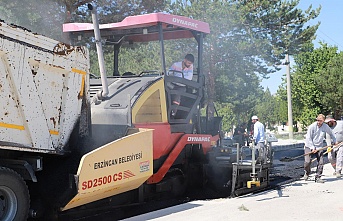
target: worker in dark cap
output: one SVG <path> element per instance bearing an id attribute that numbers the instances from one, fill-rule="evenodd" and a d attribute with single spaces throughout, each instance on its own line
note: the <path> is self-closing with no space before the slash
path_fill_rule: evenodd
<path id="1" fill-rule="evenodd" d="M 338 148 L 328 149 L 329 153 L 328 154 L 328 159 L 331 164 L 335 170 L 334 175 L 338 178 L 340 178 L 343 165 L 343 147 L 336 147 Z M 332 130 L 336 137 L 336 142 L 339 143 L 343 141 L 343 121 L 336 121 L 333 117 L 332 115 L 327 115 L 325 121 L 325 122 Z M 331 145 L 332 144 L 332 140 L 330 139 L 326 139 L 327 145 Z"/>

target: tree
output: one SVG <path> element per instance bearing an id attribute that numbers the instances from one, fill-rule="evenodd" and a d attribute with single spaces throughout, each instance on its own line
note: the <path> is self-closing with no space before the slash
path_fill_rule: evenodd
<path id="1" fill-rule="evenodd" d="M 38 33 L 54 39 L 62 41 L 65 39 L 62 30 L 62 24 L 66 22 L 70 22 L 72 18 L 72 14 L 75 13 L 79 6 L 83 5 L 92 1 L 93 0 L 34 0 L 36 1 L 28 0 L 2 0 L 0 4 L 0 15 L 3 20 L 8 23 L 12 23 L 23 27 L 36 33 Z"/>
<path id="2" fill-rule="evenodd" d="M 218 115 L 222 117 L 222 125 L 223 123 L 222 130 L 225 131 L 232 131 L 233 127 L 233 125 L 238 125 L 235 114 L 233 113 L 232 106 L 234 105 L 227 103 L 216 103 L 215 105 L 218 110 Z"/>
<path id="3" fill-rule="evenodd" d="M 122 21 L 125 17 L 129 16 L 162 11 L 166 9 L 170 3 L 170 1 L 152 0 L 121 0 L 117 1 L 107 0 L 98 0 L 94 2 L 97 6 L 100 23 L 113 23 Z M 138 74 L 146 70 L 159 70 L 160 64 L 159 44 L 152 42 L 147 43 L 137 44 L 126 47 L 121 46 L 119 57 L 119 73 L 124 73 L 128 71 Z M 103 46 L 107 76 L 113 74 L 113 45 L 105 45 Z M 91 69 L 91 73 L 95 74 L 99 73 L 98 60 L 93 42 L 90 46 L 91 51 L 90 55 Z M 84 21 L 91 22 L 91 21 L 86 8 L 80 8 L 74 17 L 74 21 Z M 169 65 L 173 62 L 172 57 L 167 57 L 166 61 Z M 168 48 L 168 43 L 166 43 L 166 52 L 171 52 Z M 87 39 L 88 43 L 93 39 Z"/>
<path id="4" fill-rule="evenodd" d="M 1 0 L 0 7 L 0 15 L 2 19 L 9 23 L 13 23 L 26 28 L 40 34 L 62 41 L 69 43 L 68 39 L 62 32 L 62 27 L 63 23 L 74 22 L 91 22 L 91 18 L 87 9 L 87 3 L 91 3 L 97 6 L 100 20 L 100 23 L 116 22 L 120 21 L 127 16 L 158 11 L 166 8 L 170 1 L 154 0 L 119 0 L 115 1 L 109 0 L 29 0 Z"/>
<path id="5" fill-rule="evenodd" d="M 211 33 L 205 40 L 205 53 L 206 63 L 204 69 L 204 73 L 208 74 L 207 79 L 208 83 L 211 87 L 207 88 L 208 102 L 210 103 L 216 100 L 222 102 L 234 103 L 233 109 L 239 118 L 252 114 L 252 109 L 256 103 L 256 97 L 260 96 L 262 88 L 259 85 L 261 78 L 278 69 L 277 65 L 280 64 L 286 53 L 298 53 L 302 46 L 313 39 L 318 25 L 304 27 L 306 22 L 318 16 L 320 9 L 312 10 L 310 6 L 306 12 L 296 8 L 300 0 L 287 2 L 275 0 L 271 1 L 267 0 L 247 0 L 213 1 L 209 0 L 195 1 L 187 1 L 187 5 L 182 1 L 176 0 L 170 10 L 176 14 L 188 16 L 210 23 Z"/>
<path id="6" fill-rule="evenodd" d="M 121 21 L 126 16 L 159 11 L 164 11 L 193 18 L 210 23 L 211 34 L 206 37 L 204 49 L 204 67 L 203 71 L 207 76 L 207 91 L 206 95 L 207 103 L 211 104 L 216 102 L 233 104 L 232 109 L 236 116 L 236 122 L 249 120 L 259 99 L 263 93 L 260 83 L 262 78 L 275 71 L 286 53 L 299 53 L 305 44 L 313 39 L 318 25 L 304 27 L 308 21 L 317 17 L 321 8 L 314 10 L 310 7 L 305 12 L 297 8 L 299 1 L 263 0 L 214 0 L 185 1 L 177 0 L 173 1 L 149 0 L 120 0 L 116 1 L 106 0 L 93 0 L 98 8 L 100 23 L 115 22 Z M 0 12 L 10 11 L 9 16 L 14 19 L 17 14 L 25 15 L 23 20 L 32 21 L 39 28 L 31 30 L 55 37 L 61 35 L 62 22 L 92 22 L 84 3 L 92 2 L 88 0 L 41 0 L 33 5 L 27 0 L 3 0 L 4 4 L 0 4 Z M 126 69 L 137 69 L 136 73 L 140 72 L 139 68 L 147 69 L 149 65 L 155 66 L 154 62 L 158 61 L 158 51 L 152 50 L 141 54 L 156 61 L 142 62 L 142 66 L 138 66 L 136 61 L 141 59 L 139 52 L 135 55 L 127 53 L 130 49 L 122 49 L 121 60 Z M 170 52 L 166 61 L 171 63 L 180 59 L 186 53 L 196 53 L 196 48 L 194 42 L 186 40 L 179 43 L 173 43 L 166 45 L 166 51 Z M 112 55 L 105 46 L 107 69 L 112 69 Z M 96 72 L 95 53 L 91 52 L 92 71 Z M 140 49 L 148 49 L 155 45 L 140 45 Z M 40 23 L 44 21 L 50 24 L 47 29 Z M 22 26 L 27 26 L 24 21 Z M 89 44 L 92 48 L 95 44 Z M 16 13 L 11 12 L 12 8 Z"/>
<path id="7" fill-rule="evenodd" d="M 337 56 L 337 47 L 332 47 L 322 43 L 321 44 L 320 48 L 314 49 L 313 44 L 311 44 L 306 47 L 306 51 L 294 56 L 295 65 L 294 67 L 294 71 L 291 75 L 292 83 L 292 98 L 294 110 L 299 121 L 304 125 L 309 125 L 319 113 L 328 113 L 333 106 L 329 107 L 324 104 L 328 100 L 322 98 L 328 96 L 324 95 L 327 93 L 326 88 L 324 89 L 322 85 L 327 78 L 329 78 L 328 73 L 326 70 L 330 61 Z M 335 87 L 339 87 L 336 84 Z"/>
<path id="8" fill-rule="evenodd" d="M 335 118 L 340 118 L 343 114 L 343 84 L 342 86 L 343 78 L 343 51 L 332 57 L 328 62 L 325 68 L 321 71 L 314 78 L 316 85 L 318 85 L 318 90 L 322 92 L 322 96 L 320 101 L 323 107 L 323 111 L 327 113 L 333 113 L 335 116 Z"/>
<path id="9" fill-rule="evenodd" d="M 256 106 L 256 112 L 257 114 L 264 123 L 266 127 L 270 129 L 277 121 L 277 115 L 276 98 L 273 97 L 270 92 L 268 88 L 263 94 L 263 95 Z"/>
<path id="10" fill-rule="evenodd" d="M 284 78 L 283 80 L 283 84 L 279 86 L 279 88 L 276 94 L 275 99 L 276 119 L 278 123 L 286 124 L 286 123 L 288 120 L 288 107 L 287 98 L 287 94 L 285 86 L 286 83 Z"/>

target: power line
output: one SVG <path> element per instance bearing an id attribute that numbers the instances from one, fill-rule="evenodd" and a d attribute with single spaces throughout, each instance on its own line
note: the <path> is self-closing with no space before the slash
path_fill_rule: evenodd
<path id="1" fill-rule="evenodd" d="M 320 30 L 320 25 L 317 30 L 320 32 L 330 40 L 336 44 L 338 46 L 342 48 L 343 48 L 343 46 L 341 45 L 325 33 L 324 32 Z M 325 38 L 324 38 L 318 34 L 318 35 L 321 41 L 322 40 L 324 42 L 325 42 Z M 313 25 L 310 21 L 309 23 L 312 25 Z"/>

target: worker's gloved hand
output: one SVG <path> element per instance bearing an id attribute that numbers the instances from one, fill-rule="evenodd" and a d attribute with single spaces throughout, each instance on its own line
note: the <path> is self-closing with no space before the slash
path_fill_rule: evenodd
<path id="1" fill-rule="evenodd" d="M 331 152 L 333 148 L 331 147 L 333 146 L 329 146 L 327 149 L 327 152 Z"/>

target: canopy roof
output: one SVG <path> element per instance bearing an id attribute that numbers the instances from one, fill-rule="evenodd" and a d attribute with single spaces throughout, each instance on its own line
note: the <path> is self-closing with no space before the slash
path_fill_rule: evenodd
<path id="1" fill-rule="evenodd" d="M 187 17 L 161 13 L 152 13 L 150 14 L 139 15 L 126 17 L 123 21 L 115 23 L 103 24 L 100 25 L 101 38 L 107 40 L 107 43 L 113 42 L 114 43 L 120 41 L 125 37 L 125 40 L 131 42 L 142 42 L 155 41 L 159 39 L 158 32 L 160 23 L 163 31 L 163 39 L 165 40 L 187 38 L 193 38 L 197 32 L 208 34 L 210 33 L 209 24 L 204 22 L 192 19 Z M 63 25 L 63 32 L 70 32 L 72 37 L 75 38 L 80 35 L 85 37 L 94 36 L 93 23 L 67 23 Z"/>

